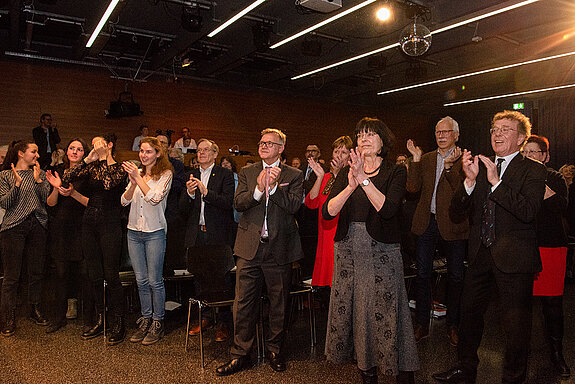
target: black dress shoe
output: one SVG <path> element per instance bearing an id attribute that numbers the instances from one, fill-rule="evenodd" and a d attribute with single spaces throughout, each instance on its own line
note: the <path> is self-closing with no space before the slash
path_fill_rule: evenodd
<path id="1" fill-rule="evenodd" d="M 54 333 L 55 332 L 66 325 L 66 321 L 65 320 L 62 320 L 58 321 L 50 322 L 45 332 L 46 332 L 46 334 Z"/>
<path id="2" fill-rule="evenodd" d="M 247 355 L 242 357 L 235 358 L 216 369 L 216 375 L 221 376 L 226 376 L 234 374 L 244 369 L 249 367 L 251 364 L 250 359 Z"/>
<path id="3" fill-rule="evenodd" d="M 81 339 L 86 340 L 92 339 L 103 334 L 104 330 L 104 317 L 103 313 L 99 313 L 101 314 L 98 314 L 96 323 L 90 328 L 82 333 L 81 338 Z"/>
<path id="4" fill-rule="evenodd" d="M 30 317 L 37 325 L 46 326 L 48 325 L 48 321 L 43 315 L 39 307 L 39 304 L 32 304 L 31 307 L 31 312 Z"/>
<path id="5" fill-rule="evenodd" d="M 280 353 L 270 352 L 268 357 L 269 359 L 269 364 L 272 369 L 277 372 L 281 372 L 286 370 L 286 364 L 281 354 Z"/>
<path id="6" fill-rule="evenodd" d="M 451 383 L 451 384 L 460 383 L 470 384 L 475 383 L 475 379 L 464 370 L 458 367 L 454 367 L 447 371 L 433 374 L 432 377 L 436 380 L 440 382 Z"/>
<path id="7" fill-rule="evenodd" d="M 120 343 L 124 341 L 126 334 L 125 320 L 123 316 L 119 315 L 116 315 L 111 329 L 110 334 L 106 342 L 109 345 L 115 345 Z"/>

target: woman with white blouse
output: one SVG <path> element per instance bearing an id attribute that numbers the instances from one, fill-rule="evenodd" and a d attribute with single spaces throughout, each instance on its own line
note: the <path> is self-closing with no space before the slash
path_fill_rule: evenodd
<path id="1" fill-rule="evenodd" d="M 124 162 L 123 167 L 129 177 L 129 184 L 121 198 L 122 206 L 131 205 L 128 224 L 128 233 L 127 237 L 129 254 L 136 278 L 141 306 L 141 316 L 137 321 L 138 329 L 130 339 L 131 342 L 140 342 L 145 345 L 150 345 L 158 341 L 163 337 L 164 329 L 163 321 L 165 313 L 165 289 L 163 279 L 163 267 L 166 244 L 166 234 L 167 226 L 164 214 L 167 202 L 166 198 L 171 187 L 173 173 L 173 169 L 166 153 L 160 142 L 155 137 L 146 137 L 141 140 L 139 156 L 142 166 L 141 170 L 133 162 Z"/>

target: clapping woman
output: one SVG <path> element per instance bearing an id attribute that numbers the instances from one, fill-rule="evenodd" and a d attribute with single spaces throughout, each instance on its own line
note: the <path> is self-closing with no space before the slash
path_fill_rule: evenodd
<path id="1" fill-rule="evenodd" d="M 67 299 L 68 287 L 72 279 L 72 273 L 79 272 L 85 275 L 83 259 L 81 223 L 84 211 L 89 199 L 85 196 L 86 180 L 81 178 L 75 180 L 74 184 L 63 185 L 61 177 L 66 170 L 78 166 L 87 154 L 87 147 L 83 139 L 75 138 L 70 141 L 66 147 L 66 152 L 62 164 L 56 167 L 53 172 L 48 169 L 46 176 L 53 189 L 47 200 L 48 207 L 52 207 L 49 226 L 50 238 L 50 254 L 55 266 L 55 305 L 46 333 L 51 333 L 56 331 L 66 324 Z"/>
<path id="2" fill-rule="evenodd" d="M 144 345 L 150 345 L 160 340 L 164 336 L 165 290 L 163 279 L 163 267 L 166 244 L 166 233 L 167 225 L 164 213 L 167 202 L 166 198 L 170 190 L 173 176 L 173 168 L 163 147 L 156 137 L 146 137 L 141 140 L 139 156 L 143 169 L 139 169 L 133 162 L 124 162 L 122 165 L 129 178 L 129 183 L 121 198 L 122 206 L 130 205 L 130 210 L 127 235 L 129 256 L 135 273 L 141 306 L 141 316 L 137 321 L 138 329 L 130 339 L 131 342 L 140 342 Z"/>
<path id="3" fill-rule="evenodd" d="M 1 303 L 2 324 L 1 329 L 2 336 L 10 336 L 14 334 L 16 325 L 15 316 L 17 289 L 20 283 L 22 266 L 25 262 L 28 276 L 28 301 L 31 306 L 31 319 L 40 325 L 47 325 L 47 320 L 43 315 L 40 308 L 46 244 L 48 215 L 46 209 L 46 200 L 50 192 L 50 186 L 46 179 L 44 171 L 40 169 L 38 149 L 36 144 L 24 141 L 15 141 L 10 144 L 0 174 L 0 207 L 6 210 L 0 229 L 0 243 L 2 248 L 4 276 L 2 284 Z"/>
<path id="4" fill-rule="evenodd" d="M 125 336 L 124 301 L 123 291 L 119 276 L 122 238 L 121 213 L 122 208 L 120 199 L 125 187 L 127 175 L 121 165 L 116 162 L 113 156 L 116 138 L 114 134 L 94 137 L 92 141 L 93 148 L 85 159 L 78 166 L 67 171 L 62 178 L 64 182 L 73 183 L 80 178 L 87 177 L 87 193 L 89 200 L 82 221 L 82 236 L 83 250 L 97 313 L 97 318 L 91 327 L 83 332 L 81 337 L 85 340 L 94 338 L 102 334 L 104 330 L 104 296 L 102 292 L 104 280 L 106 281 L 110 299 L 106 304 L 111 313 L 112 325 L 107 341 L 108 345 L 114 345 L 123 341 Z"/>
<path id="5" fill-rule="evenodd" d="M 385 383 L 395 383 L 398 379 L 413 382 L 413 371 L 419 369 L 419 364 L 404 281 L 400 242 L 399 212 L 406 185 L 406 170 L 404 166 L 392 164 L 384 160 L 394 141 L 393 133 L 379 119 L 363 118 L 356 126 L 357 149 L 351 150 L 349 166 L 341 170 L 322 210 L 323 218 L 330 221 L 340 214 L 335 236 L 333 281 L 330 300 L 325 351 L 328 360 L 340 364 L 356 360 L 364 383 L 378 383 L 377 370 L 381 371 Z"/>

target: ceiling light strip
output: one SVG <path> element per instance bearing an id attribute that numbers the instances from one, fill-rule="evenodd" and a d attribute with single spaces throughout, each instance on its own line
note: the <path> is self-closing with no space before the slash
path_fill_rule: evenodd
<path id="1" fill-rule="evenodd" d="M 113 11 L 119 2 L 119 0 L 111 0 L 111 1 L 106 10 L 89 39 L 86 45 L 87 48 L 90 48 L 99 34 L 101 30 L 107 21 Z"/>
<path id="2" fill-rule="evenodd" d="M 311 75 L 337 66 L 353 61 L 375 54 L 397 47 L 399 47 L 399 43 L 395 43 L 388 46 L 377 49 L 342 61 L 328 65 L 329 66 L 322 67 L 317 69 L 291 78 L 291 80 L 294 80 Z"/>
<path id="3" fill-rule="evenodd" d="M 432 35 L 456 28 L 461 26 L 481 20 L 498 14 L 502 13 L 524 6 L 540 1 L 541 0 L 527 0 L 519 3 L 496 10 L 468 19 L 462 21 L 457 23 L 440 28 L 431 32 Z"/>
<path id="4" fill-rule="evenodd" d="M 399 42 L 391 45 L 368 52 L 319 68 L 293 77 L 290 80 L 296 80 L 322 71 L 348 63 L 371 55 L 376 54 L 395 47 L 399 46 Z M 503 10 L 507 11 L 533 3 L 541 0 L 528 0 L 506 7 L 502 8 L 498 11 L 493 11 L 459 22 L 447 26 L 430 33 L 434 34 L 454 28 L 457 26 L 465 25 L 471 22 L 470 20 L 474 21 L 491 16 L 495 14 L 503 12 Z"/>
<path id="5" fill-rule="evenodd" d="M 567 84 L 569 85 L 557 86 L 527 91 L 507 94 L 487 97 L 475 99 L 456 102 L 448 103 L 444 104 L 445 107 L 450 106 L 465 104 L 478 102 L 509 97 L 531 94 L 535 93 L 539 93 L 557 90 L 575 87 L 575 84 Z"/>
<path id="6" fill-rule="evenodd" d="M 214 30 L 207 35 L 209 38 L 213 37 L 233 23 L 266 1 L 267 0 L 257 0 L 224 23 L 219 27 Z"/>
<path id="7" fill-rule="evenodd" d="M 541 58 L 507 65 L 478 71 L 446 78 L 431 81 L 412 85 L 389 90 L 379 92 L 378 95 L 383 95 L 402 91 L 436 84 L 459 79 L 502 70 L 521 66 L 536 63 L 570 56 L 575 55 L 575 51 Z"/>
<path id="8" fill-rule="evenodd" d="M 356 11 L 368 5 L 373 3 L 378 0 L 368 0 L 359 4 L 332 17 L 314 25 L 285 39 L 269 47 L 272 49 L 279 47 L 306 34 L 310 32 L 334 21 L 338 19 Z"/>

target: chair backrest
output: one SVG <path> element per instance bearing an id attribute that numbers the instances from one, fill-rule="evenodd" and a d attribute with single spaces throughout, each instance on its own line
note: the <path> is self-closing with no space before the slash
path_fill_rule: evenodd
<path id="1" fill-rule="evenodd" d="M 193 275 L 197 282 L 196 286 L 199 288 L 200 292 L 196 292 L 201 296 L 210 296 L 214 293 L 228 291 L 230 287 L 226 282 L 226 276 L 235 264 L 232 249 L 227 245 L 209 245 L 203 246 L 188 247 L 187 251 L 187 259 L 188 271 Z"/>

